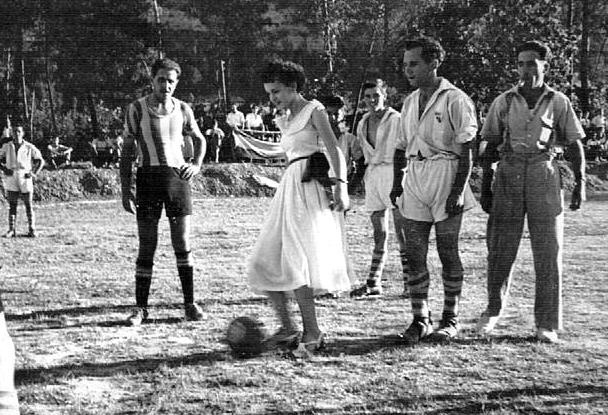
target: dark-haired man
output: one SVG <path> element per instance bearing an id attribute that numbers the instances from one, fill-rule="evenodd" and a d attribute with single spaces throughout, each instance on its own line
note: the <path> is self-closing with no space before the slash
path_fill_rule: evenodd
<path id="1" fill-rule="evenodd" d="M 393 180 L 393 157 L 400 134 L 400 113 L 386 105 L 387 91 L 381 80 L 366 83 L 362 86 L 363 98 L 368 111 L 362 118 L 357 127 L 357 138 L 365 160 L 366 169 L 364 177 L 365 191 L 365 208 L 370 214 L 370 219 L 372 224 L 374 245 L 370 268 L 365 284 L 351 291 L 351 296 L 358 297 L 376 298 L 383 294 L 382 279 L 383 268 L 387 257 L 389 210 L 392 214 L 402 263 L 405 293 L 407 293 L 407 263 L 405 257 L 405 239 L 403 235 L 403 217 L 391 202 L 390 196 Z"/>
<path id="2" fill-rule="evenodd" d="M 192 208 L 190 181 L 200 170 L 206 147 L 205 141 L 189 105 L 173 97 L 181 72 L 180 66 L 172 60 L 162 59 L 156 61 L 152 67 L 153 85 L 154 89 L 152 93 L 130 104 L 126 116 L 123 154 L 121 161 L 122 202 L 124 209 L 131 213 L 136 213 L 139 237 L 139 247 L 135 274 L 137 306 L 127 323 L 137 326 L 148 317 L 148 299 L 152 276 L 154 256 L 157 245 L 158 225 L 163 207 L 169 220 L 172 245 L 174 250 L 184 298 L 186 319 L 195 321 L 203 318 L 200 308 L 194 301 L 193 266 L 189 237 Z M 184 135 L 191 135 L 194 146 L 192 163 L 188 163 L 183 159 L 182 146 Z M 137 158 L 138 164 L 135 195 L 132 189 L 132 164 Z"/>
<path id="3" fill-rule="evenodd" d="M 445 341 L 455 337 L 459 329 L 458 313 L 464 272 L 459 253 L 458 244 L 463 212 L 475 206 L 475 200 L 468 183 L 471 170 L 472 153 L 471 146 L 477 131 L 476 111 L 473 102 L 467 95 L 444 78 L 438 76 L 437 72 L 445 56 L 442 46 L 432 38 L 422 37 L 406 43 L 403 61 L 405 74 L 411 85 L 418 88 L 405 99 L 401 114 L 402 140 L 397 146 L 394 165 L 395 171 L 394 189 L 390 194 L 405 218 L 406 258 L 409 269 L 408 281 L 413 317 L 413 321 L 403 334 L 403 339 L 409 344 L 415 344 L 429 335 L 436 341 Z M 434 334 L 428 298 L 430 278 L 427 263 L 430 230 L 435 227 L 437 249 L 442 266 L 444 297 L 442 320 Z M 403 177 L 403 169 L 407 163 L 407 173 Z"/>
<path id="4" fill-rule="evenodd" d="M 488 264 L 487 272 L 488 306 L 478 323 L 479 334 L 486 335 L 493 330 L 505 305 L 510 284 L 512 266 L 516 257 L 526 216 L 529 229 L 536 276 L 535 310 L 536 336 L 540 341 L 553 342 L 558 341 L 557 330 L 562 329 L 562 299 L 563 195 L 559 170 L 555 157 L 558 151 L 568 146 L 576 182 L 569 209 L 578 210 L 585 197 L 585 163 L 583 146 L 580 141 L 584 136 L 584 131 L 568 98 L 545 83 L 550 52 L 548 47 L 539 41 L 529 41 L 517 48 L 518 85 L 496 98 L 490 108 L 481 133 L 487 144 L 483 159 L 482 207 L 489 215 L 487 230 Z M 499 160 L 496 172 L 492 171 L 492 163 Z"/>

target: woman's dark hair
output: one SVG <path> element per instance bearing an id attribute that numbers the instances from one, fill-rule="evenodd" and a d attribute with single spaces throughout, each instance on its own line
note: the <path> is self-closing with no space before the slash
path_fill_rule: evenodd
<path id="1" fill-rule="evenodd" d="M 280 59 L 276 59 L 267 63 L 260 72 L 260 76 L 263 83 L 268 83 L 279 82 L 287 86 L 296 85 L 296 91 L 300 92 L 304 87 L 306 80 L 303 67 L 300 65 L 290 61 L 285 61 Z"/>

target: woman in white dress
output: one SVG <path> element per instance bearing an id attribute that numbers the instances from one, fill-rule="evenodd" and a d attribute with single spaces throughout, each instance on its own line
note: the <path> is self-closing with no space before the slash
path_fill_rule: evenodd
<path id="1" fill-rule="evenodd" d="M 308 101 L 300 93 L 305 81 L 303 68 L 292 62 L 279 60 L 269 63 L 262 72 L 262 81 L 272 103 L 286 114 L 276 120 L 282 134 L 281 145 L 290 161 L 273 199 L 265 221 L 249 262 L 248 275 L 250 285 L 256 292 L 263 292 L 270 298 L 281 322 L 281 329 L 268 341 L 271 346 L 295 343 L 300 335 L 292 316 L 289 305 L 289 299 L 293 292 L 302 317 L 303 331 L 298 348 L 299 352 L 306 353 L 316 350 L 324 344 L 324 337 L 318 325 L 314 300 L 315 292 L 331 292 L 346 291 L 350 288 L 343 234 L 343 212 L 349 205 L 345 179 L 346 169 L 324 108 L 317 100 Z M 331 202 L 322 185 L 316 180 L 302 182 L 309 155 L 320 151 L 324 153 L 330 165 L 330 175 L 335 177 Z"/>

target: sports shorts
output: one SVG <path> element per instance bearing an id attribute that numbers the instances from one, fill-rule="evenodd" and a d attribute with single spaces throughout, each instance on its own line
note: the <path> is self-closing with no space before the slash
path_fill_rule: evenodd
<path id="1" fill-rule="evenodd" d="M 368 165 L 366 169 L 364 177 L 365 191 L 365 207 L 368 212 L 380 211 L 382 210 L 391 209 L 394 207 L 390 199 L 390 194 L 392 189 L 394 172 L 393 171 L 393 164 L 380 164 L 376 165 Z"/>
<path id="2" fill-rule="evenodd" d="M 192 214 L 192 206 L 191 189 L 189 181 L 181 178 L 179 174 L 179 169 L 167 166 L 147 166 L 138 168 L 136 179 L 136 194 L 137 218 L 160 218 L 164 206 L 167 217 L 182 217 Z"/>
<path id="3" fill-rule="evenodd" d="M 442 158 L 426 159 L 422 161 L 414 159 L 409 159 L 403 182 L 403 193 L 397 203 L 401 214 L 407 219 L 424 222 L 438 223 L 449 218 L 445 210 L 447 199 L 452 189 L 458 166 L 458 160 Z M 469 210 L 476 206 L 476 201 L 468 183 L 467 182 L 462 194 L 463 211 Z"/>

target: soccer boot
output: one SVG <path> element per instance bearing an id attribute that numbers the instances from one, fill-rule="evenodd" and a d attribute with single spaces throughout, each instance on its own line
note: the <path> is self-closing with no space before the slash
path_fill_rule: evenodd
<path id="1" fill-rule="evenodd" d="M 188 321 L 199 321 L 203 319 L 203 313 L 201 308 L 195 303 L 191 303 L 189 304 L 185 304 L 185 319 Z"/>
<path id="2" fill-rule="evenodd" d="M 429 336 L 433 333 L 432 321 L 429 312 L 429 317 L 426 318 L 418 316 L 415 316 L 411 324 L 405 331 L 401 336 L 404 342 L 409 345 L 413 345 L 417 344 L 422 340 Z"/>
<path id="3" fill-rule="evenodd" d="M 460 326 L 457 317 L 444 317 L 441 322 L 439 328 L 432 333 L 428 338 L 429 341 L 441 343 L 442 342 L 447 342 L 456 337 L 460 329 Z"/>
<path id="4" fill-rule="evenodd" d="M 126 321 L 127 325 L 134 326 L 139 326 L 145 321 L 148 319 L 148 313 L 147 309 L 140 307 L 136 307 L 133 311 L 133 313 L 128 317 Z"/>

